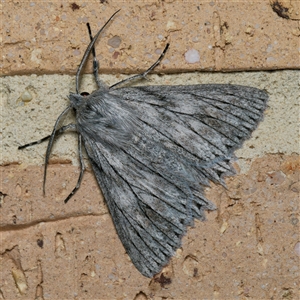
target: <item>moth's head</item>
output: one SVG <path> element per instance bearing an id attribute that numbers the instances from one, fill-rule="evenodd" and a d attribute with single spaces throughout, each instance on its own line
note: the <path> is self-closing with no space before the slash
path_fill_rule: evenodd
<path id="1" fill-rule="evenodd" d="M 70 93 L 69 97 L 70 103 L 71 101 L 71 105 L 76 111 L 83 103 L 83 102 L 87 100 L 86 97 L 89 96 L 89 93 L 85 92 L 80 93 L 82 94 Z"/>

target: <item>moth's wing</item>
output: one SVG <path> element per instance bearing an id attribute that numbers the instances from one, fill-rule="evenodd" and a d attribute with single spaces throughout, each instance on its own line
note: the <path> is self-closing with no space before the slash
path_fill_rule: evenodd
<path id="1" fill-rule="evenodd" d="M 204 85 L 168 86 L 145 86 L 115 89 L 109 93 L 120 96 L 131 107 L 135 114 L 145 125 L 150 127 L 162 137 L 161 141 L 170 149 L 178 153 L 180 157 L 184 157 L 195 164 L 197 168 L 208 179 L 223 184 L 223 176 L 235 174 L 229 161 L 234 151 L 241 146 L 244 141 L 249 138 L 262 118 L 268 98 L 267 92 L 256 88 L 236 85 L 222 84 L 208 84 Z"/>
<path id="2" fill-rule="evenodd" d="M 203 220 L 205 210 L 213 209 L 214 205 L 203 197 L 203 187 L 195 177 L 198 173 L 191 163 L 160 142 L 165 138 L 157 133 L 149 126 L 135 116 L 136 112 L 124 103 L 123 99 L 112 95 L 104 91 L 98 91 L 88 96 L 76 114 L 77 122 L 77 129 L 82 136 L 84 144 L 98 182 L 102 190 L 118 234 L 133 263 L 143 275 L 150 277 L 159 272 L 181 244 L 181 238 L 185 234 L 187 226 L 193 224 L 193 216 Z"/>
<path id="3" fill-rule="evenodd" d="M 159 145 L 153 153 L 159 155 L 165 155 L 169 158 L 155 157 L 148 159 L 149 165 L 138 158 L 138 154 L 134 158 L 125 147 L 120 148 L 113 146 L 103 145 L 91 139 L 84 137 L 84 143 L 96 177 L 101 188 L 120 239 L 133 263 L 140 272 L 147 277 L 151 277 L 160 271 L 181 244 L 181 238 L 185 234 L 187 226 L 192 224 L 192 217 L 191 208 L 194 197 L 189 186 L 189 175 L 181 164 L 175 161 L 173 154 L 167 151 L 163 154 Z M 211 209 L 212 205 L 203 196 L 201 210 Z M 132 143 L 139 147 L 144 142 L 140 140 Z M 151 147 L 151 143 L 145 144 Z"/>
<path id="4" fill-rule="evenodd" d="M 235 149 L 241 146 L 242 142 L 249 137 L 261 119 L 267 100 L 266 93 L 253 88 L 223 85 L 197 85 L 195 86 L 123 88 L 111 91 L 107 94 L 95 94 L 93 107 L 102 112 L 102 114 L 85 112 L 84 113 L 93 124 L 97 122 L 97 118 L 109 117 L 109 122 L 103 125 L 108 130 L 113 127 L 118 129 L 131 128 L 128 141 L 118 144 L 116 140 L 94 135 L 86 131 L 82 134 L 85 146 L 99 184 L 102 190 L 119 236 L 133 263 L 143 275 L 150 277 L 159 272 L 180 245 L 187 226 L 192 224 L 193 218 L 203 219 L 205 210 L 214 208 L 213 204 L 204 198 L 203 186 L 208 185 L 210 180 L 222 183 L 223 174 L 233 174 L 230 159 Z M 121 115 L 133 120 L 134 126 L 123 126 L 118 114 L 114 117 L 106 111 L 105 115 L 102 108 L 112 103 Z"/>

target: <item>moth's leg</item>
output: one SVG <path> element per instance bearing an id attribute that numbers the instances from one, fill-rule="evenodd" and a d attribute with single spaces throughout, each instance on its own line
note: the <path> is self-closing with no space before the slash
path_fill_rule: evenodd
<path id="1" fill-rule="evenodd" d="M 169 44 L 167 44 L 165 48 L 156 62 L 148 69 L 143 73 L 141 74 L 135 75 L 129 78 L 123 80 L 109 87 L 109 89 L 111 89 L 128 82 L 134 80 L 141 79 L 145 79 L 146 75 L 154 69 L 162 60 L 169 46 Z"/>
<path id="2" fill-rule="evenodd" d="M 80 174 L 77 183 L 75 187 L 72 191 L 64 201 L 66 203 L 68 202 L 70 198 L 74 195 L 79 188 L 81 184 L 83 176 L 85 170 L 84 159 L 83 161 L 82 150 L 82 138 L 81 134 L 78 134 L 78 150 L 79 154 L 80 168 Z"/>
<path id="3" fill-rule="evenodd" d="M 100 88 L 104 85 L 99 78 L 98 71 L 99 73 L 99 62 L 96 57 L 95 47 L 93 45 L 92 49 L 93 59 L 93 72 L 95 79 L 96 82 L 99 88 Z M 93 41 L 93 38 L 91 30 L 90 25 L 91 24 L 87 23 L 88 30 L 91 42 Z"/>
<path id="4" fill-rule="evenodd" d="M 55 134 L 56 136 L 59 135 L 68 130 L 76 131 L 76 125 L 74 124 L 69 124 L 67 125 L 66 125 L 57 130 L 56 130 Z M 47 140 L 52 136 L 50 135 L 47 136 L 37 141 L 32 142 L 18 147 L 19 151 L 21 149 L 27 148 L 27 147 L 39 144 Z"/>

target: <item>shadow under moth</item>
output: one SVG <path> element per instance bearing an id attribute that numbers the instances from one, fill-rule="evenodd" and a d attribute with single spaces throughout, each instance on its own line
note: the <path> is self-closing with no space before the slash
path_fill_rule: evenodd
<path id="1" fill-rule="evenodd" d="M 85 167 L 82 155 L 82 146 L 85 148 L 97 181 L 102 191 L 118 235 L 134 265 L 144 276 L 151 277 L 160 272 L 180 246 L 182 238 L 195 218 L 201 220 L 205 219 L 205 211 L 215 209 L 214 204 L 204 197 L 204 187 L 209 185 L 210 181 L 224 185 L 224 176 L 234 175 L 234 170 L 230 162 L 235 152 L 251 134 L 262 119 L 268 98 L 267 92 L 251 87 L 226 84 L 202 84 L 196 85 L 119 87 L 126 85 L 134 80 L 142 79 L 160 63 L 168 48 L 168 44 L 157 61 L 145 73 L 128 78 L 109 87 L 99 80 L 98 73 L 99 65 L 96 57 L 94 45 L 100 34 L 118 11 L 117 10 L 93 38 L 89 25 L 90 42 L 76 73 L 76 92 L 69 95 L 70 104 L 60 115 L 55 124 L 52 134 L 38 141 L 18 147 L 21 149 L 49 139 L 45 160 L 44 182 L 43 189 L 45 193 L 46 170 L 55 137 L 69 129 L 78 132 L 78 147 L 80 166 L 80 175 L 76 186 L 64 202 L 68 201 L 80 186 Z M 91 51 L 93 55 L 93 72 L 98 88 L 93 94 L 79 93 L 79 78 L 81 71 Z M 69 110 L 75 110 L 76 122 L 58 128 L 59 123 Z"/>

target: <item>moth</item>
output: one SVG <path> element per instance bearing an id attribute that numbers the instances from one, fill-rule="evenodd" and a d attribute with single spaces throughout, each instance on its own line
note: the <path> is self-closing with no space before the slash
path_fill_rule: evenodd
<path id="1" fill-rule="evenodd" d="M 85 168 L 81 148 L 85 148 L 99 186 L 102 191 L 119 237 L 136 268 L 146 277 L 151 277 L 160 272 L 180 246 L 182 238 L 195 219 L 205 220 L 205 210 L 215 210 L 215 205 L 204 197 L 204 189 L 211 181 L 225 186 L 224 177 L 236 174 L 230 162 L 234 157 L 234 153 L 251 134 L 262 119 L 268 98 L 266 91 L 251 87 L 226 84 L 202 84 L 196 85 L 123 87 L 134 80 L 142 79 L 160 63 L 168 48 L 168 44 L 156 62 L 145 73 L 128 78 L 109 87 L 100 81 L 98 74 L 99 65 L 96 56 L 94 45 L 100 34 L 118 11 L 117 10 L 93 38 L 89 25 L 90 42 L 79 66 L 76 76 L 76 92 L 69 95 L 70 104 L 59 116 L 50 135 L 38 141 L 19 147 L 21 149 L 49 139 L 45 160 L 44 180 L 43 189 L 45 193 L 46 172 L 51 150 L 55 137 L 67 130 L 75 130 L 78 134 L 78 147 L 80 166 L 80 175 L 76 186 L 65 201 L 66 203 L 79 188 Z M 93 55 L 93 72 L 98 89 L 91 94 L 79 93 L 79 75 L 91 51 Z M 59 121 L 71 110 L 75 110 L 76 122 L 58 128 Z"/>

